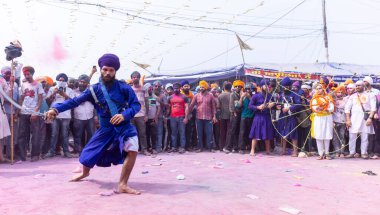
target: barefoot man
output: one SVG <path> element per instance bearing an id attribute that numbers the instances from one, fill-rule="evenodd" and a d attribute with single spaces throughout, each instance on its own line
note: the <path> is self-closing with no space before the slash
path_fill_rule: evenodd
<path id="1" fill-rule="evenodd" d="M 96 165 L 103 167 L 109 167 L 112 165 L 123 164 L 118 189 L 119 193 L 139 194 L 141 193 L 127 186 L 128 180 L 134 166 L 138 150 L 138 139 L 136 129 L 131 125 L 130 121 L 139 111 L 141 107 L 134 92 L 129 85 L 124 82 L 115 79 L 116 72 L 120 67 L 120 62 L 118 57 L 113 54 L 106 54 L 99 58 L 98 63 L 101 70 L 101 78 L 98 83 L 91 86 L 80 95 L 72 99 L 67 100 L 63 103 L 54 105 L 47 113 L 48 119 L 54 119 L 59 113 L 76 107 L 86 101 L 90 101 L 96 108 L 99 119 L 100 127 L 86 145 L 82 152 L 79 160 L 83 167 L 82 173 L 74 176 L 71 181 L 78 181 L 90 175 L 90 169 Z"/>

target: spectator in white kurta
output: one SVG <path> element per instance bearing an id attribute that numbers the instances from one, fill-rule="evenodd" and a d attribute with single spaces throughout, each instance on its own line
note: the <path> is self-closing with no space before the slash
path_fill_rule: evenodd
<path id="1" fill-rule="evenodd" d="M 349 97 L 345 107 L 346 119 L 346 124 L 349 129 L 349 150 L 350 154 L 345 157 L 349 158 L 353 158 L 356 152 L 356 141 L 358 137 L 358 134 L 360 134 L 361 142 L 361 154 L 362 158 L 367 159 L 369 158 L 367 151 L 368 149 L 368 134 L 374 134 L 373 119 L 376 109 L 376 98 L 372 94 L 365 91 L 364 88 L 364 81 L 356 81 L 356 92 Z"/>

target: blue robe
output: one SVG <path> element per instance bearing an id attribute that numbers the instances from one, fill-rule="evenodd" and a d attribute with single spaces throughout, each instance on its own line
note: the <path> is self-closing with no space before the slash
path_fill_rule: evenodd
<path id="1" fill-rule="evenodd" d="M 100 82 L 92 86 L 99 102 L 97 105 L 89 89 L 85 90 L 82 94 L 72 99 L 67 100 L 63 103 L 54 105 L 53 108 L 56 108 L 60 112 L 62 112 L 76 107 L 85 101 L 89 101 L 94 105 L 99 117 L 100 127 L 95 133 L 86 145 L 81 153 L 79 161 L 86 167 L 91 168 L 95 166 L 108 167 L 112 165 L 122 164 L 126 157 L 126 153 L 123 149 L 124 143 L 129 137 L 136 136 L 137 132 L 135 127 L 131 125 L 130 121 L 141 108 L 141 106 L 132 88 L 124 82 L 115 80 L 112 86 L 107 89 L 111 99 L 117 105 L 118 112 L 122 114 L 125 120 L 116 127 L 109 122 L 111 118 L 111 114 L 104 96 L 102 92 Z"/>
<path id="2" fill-rule="evenodd" d="M 252 96 L 252 97 L 248 106 L 248 108 L 254 112 L 254 116 L 249 136 L 249 138 L 253 139 L 264 140 L 270 140 L 274 139 L 274 130 L 272 122 L 269 108 L 266 108 L 262 110 L 258 110 L 257 107 L 265 103 L 268 103 L 273 101 L 272 94 L 268 93 L 265 97 L 265 95 L 261 93 L 257 93 Z"/>
<path id="3" fill-rule="evenodd" d="M 288 93 L 290 94 L 286 94 L 282 93 L 280 96 L 279 101 L 281 104 L 281 108 L 284 108 L 285 103 L 290 105 L 289 110 L 290 111 L 292 115 L 288 115 L 290 114 L 289 112 L 285 113 L 284 114 L 281 110 L 280 116 L 280 120 L 278 122 L 278 128 L 279 132 L 283 138 L 285 138 L 293 140 L 293 139 L 297 140 L 298 138 L 298 133 L 296 128 L 298 125 L 297 119 L 295 114 L 293 113 L 299 112 L 302 108 L 301 103 L 300 96 L 292 92 Z"/>

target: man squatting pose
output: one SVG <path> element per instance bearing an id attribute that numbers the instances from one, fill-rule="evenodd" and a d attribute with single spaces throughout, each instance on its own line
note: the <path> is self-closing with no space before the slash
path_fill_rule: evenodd
<path id="1" fill-rule="evenodd" d="M 101 77 L 98 83 L 91 86 L 80 95 L 74 98 L 67 100 L 63 103 L 54 105 L 47 113 L 47 119 L 54 119 L 59 113 L 76 107 L 86 101 L 90 101 L 94 105 L 99 116 L 100 127 L 86 145 L 81 154 L 79 160 L 83 167 L 82 173 L 74 176 L 71 181 L 78 181 L 90 175 L 90 169 L 96 165 L 103 167 L 109 167 L 112 165 L 123 164 L 118 187 L 118 193 L 140 194 L 140 192 L 127 186 L 127 183 L 135 163 L 138 151 L 138 140 L 136 128 L 131 125 L 130 121 L 139 111 L 141 107 L 134 92 L 129 85 L 124 82 L 115 79 L 116 72 L 120 67 L 120 62 L 118 57 L 113 54 L 105 54 L 98 59 L 98 64 L 101 69 Z"/>

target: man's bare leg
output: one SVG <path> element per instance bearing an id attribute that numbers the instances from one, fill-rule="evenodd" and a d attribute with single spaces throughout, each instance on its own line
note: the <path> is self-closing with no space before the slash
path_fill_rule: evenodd
<path id="1" fill-rule="evenodd" d="M 266 154 L 270 155 L 268 154 L 270 154 L 270 150 L 271 146 L 270 148 L 271 142 L 270 140 L 265 140 L 265 142 Z"/>
<path id="2" fill-rule="evenodd" d="M 285 139 L 283 138 L 281 138 L 281 147 L 282 149 L 280 155 L 285 155 L 286 153 L 286 145 L 287 143 Z"/>
<path id="3" fill-rule="evenodd" d="M 75 182 L 79 181 L 84 178 L 88 177 L 90 174 L 90 168 L 87 167 L 83 165 L 82 172 L 82 173 L 72 176 L 74 177 L 69 181 L 74 182 Z"/>
<path id="4" fill-rule="evenodd" d="M 257 140 L 256 139 L 252 139 L 250 156 L 255 156 L 255 149 L 257 142 Z"/>
<path id="5" fill-rule="evenodd" d="M 118 187 L 118 192 L 121 193 L 125 193 L 138 195 L 142 193 L 129 187 L 127 185 L 129 178 L 130 175 L 132 171 L 136 160 L 137 154 L 137 152 L 133 151 L 129 151 L 125 160 L 123 164 L 122 170 Z"/>
<path id="6" fill-rule="evenodd" d="M 293 148 L 292 157 L 297 157 L 298 155 L 298 148 L 297 150 L 298 146 L 298 142 L 295 138 L 294 140 L 293 138 L 292 143 Z"/>

